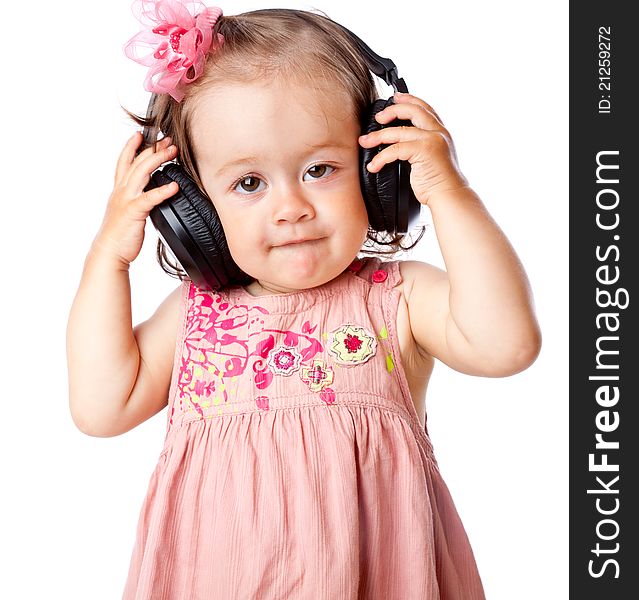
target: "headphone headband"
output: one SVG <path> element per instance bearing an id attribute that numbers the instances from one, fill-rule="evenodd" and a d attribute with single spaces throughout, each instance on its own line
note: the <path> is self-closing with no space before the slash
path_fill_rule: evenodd
<path id="1" fill-rule="evenodd" d="M 391 59 L 382 57 L 376 53 L 362 40 L 358 36 L 341 24 L 336 23 L 349 35 L 358 46 L 367 62 L 369 69 L 376 75 L 382 79 L 396 91 L 407 93 L 408 90 L 403 78 L 399 78 L 397 66 Z"/>

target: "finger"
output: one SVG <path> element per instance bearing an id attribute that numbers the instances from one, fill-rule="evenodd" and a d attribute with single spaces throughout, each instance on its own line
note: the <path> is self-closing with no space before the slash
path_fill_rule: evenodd
<path id="1" fill-rule="evenodd" d="M 126 171 L 129 168 L 135 157 L 137 149 L 142 141 L 141 133 L 138 131 L 127 141 L 119 157 L 116 165 L 115 180 L 115 185 L 123 178 Z"/>
<path id="2" fill-rule="evenodd" d="M 173 144 L 168 147 L 163 148 L 149 155 L 142 159 L 136 161 L 129 173 L 126 185 L 130 187 L 138 194 L 142 192 L 144 188 L 149 182 L 151 174 L 163 164 L 168 161 L 172 160 L 177 155 L 177 149 Z"/>
<path id="3" fill-rule="evenodd" d="M 407 102 L 416 104 L 420 106 L 429 112 L 443 125 L 443 122 L 433 107 L 420 98 L 411 94 L 407 93 L 403 93 L 398 95 L 395 94 L 393 97 L 396 103 L 402 103 Z"/>
<path id="4" fill-rule="evenodd" d="M 174 195 L 179 191 L 179 185 L 174 181 L 150 190 L 142 194 L 139 198 L 139 207 L 146 212 L 150 212 L 153 208 Z"/>
<path id="5" fill-rule="evenodd" d="M 387 147 L 376 155 L 366 166 L 369 172 L 377 172 L 386 164 L 399 160 L 409 161 L 411 159 L 416 160 L 421 154 L 424 149 L 424 139 L 410 141 L 397 143 Z M 440 137 L 440 142 L 442 141 L 439 132 L 433 132 L 433 136 Z"/>
<path id="6" fill-rule="evenodd" d="M 386 124 L 390 123 L 396 119 L 410 120 L 414 126 L 423 129 L 433 130 L 442 129 L 444 126 L 438 118 L 426 108 L 416 103 L 404 103 L 398 104 L 393 104 L 376 114 L 375 118 L 379 123 Z"/>
<path id="7" fill-rule="evenodd" d="M 416 127 L 404 126 L 391 126 L 386 128 L 369 133 L 369 134 L 360 136 L 359 141 L 362 147 L 368 148 L 384 144 L 391 144 L 404 141 L 410 141 L 423 138 L 425 131 Z"/>
<path id="8" fill-rule="evenodd" d="M 171 144 L 171 138 L 167 136 L 156 142 L 152 144 L 139 153 L 135 158 L 139 161 L 143 160 L 149 156 L 160 150 L 163 150 Z"/>
<path id="9" fill-rule="evenodd" d="M 372 132 L 359 138 L 359 142 L 362 147 L 369 148 L 382 145 L 390 145 L 403 142 L 420 141 L 427 144 L 436 143 L 445 140 L 447 144 L 451 139 L 446 129 L 427 130 L 409 126 L 390 126 L 383 129 Z"/>
<path id="10" fill-rule="evenodd" d="M 121 155 L 116 168 L 115 185 L 121 184 L 126 185 L 130 175 L 131 166 L 135 165 L 145 158 L 151 155 L 156 151 L 153 146 L 149 147 L 138 153 L 140 145 L 143 139 L 140 131 L 136 132 L 128 141 Z M 158 144 L 158 148 L 165 148 L 170 142 L 170 138 L 163 138 Z"/>

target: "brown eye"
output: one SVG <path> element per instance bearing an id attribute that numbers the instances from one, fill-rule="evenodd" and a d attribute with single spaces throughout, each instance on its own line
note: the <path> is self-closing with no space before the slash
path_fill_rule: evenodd
<path id="1" fill-rule="evenodd" d="M 241 181 L 242 187 L 247 191 L 255 191 L 258 180 L 257 178 L 250 176 L 248 176 Z M 249 182 L 249 184 L 245 185 L 246 182 Z"/>
<path id="2" fill-rule="evenodd" d="M 324 173 L 326 170 L 326 165 L 316 165 L 312 167 L 311 167 L 308 172 L 312 174 L 315 178 L 316 175 L 321 177 Z M 316 171 L 313 173 L 314 169 Z"/>
<path id="3" fill-rule="evenodd" d="M 238 182 L 238 184 L 244 191 L 249 192 L 253 192 L 257 190 L 259 186 L 260 180 L 259 178 L 252 176 L 247 176 Z"/>
<path id="4" fill-rule="evenodd" d="M 311 167 L 306 171 L 311 175 L 312 178 L 317 179 L 324 177 L 327 171 L 327 169 L 331 169 L 330 173 L 336 169 L 330 165 L 324 164 L 319 164 Z"/>

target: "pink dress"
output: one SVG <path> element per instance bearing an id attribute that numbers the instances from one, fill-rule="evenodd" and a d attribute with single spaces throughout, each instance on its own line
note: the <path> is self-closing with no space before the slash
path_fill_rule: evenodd
<path id="1" fill-rule="evenodd" d="M 469 541 L 435 459 L 428 434 L 418 421 L 401 361 L 396 329 L 400 275 L 398 263 L 367 258 L 355 261 L 340 276 L 323 286 L 292 293 L 254 297 L 239 286 L 217 293 L 200 290 L 188 280 L 183 282 L 180 325 L 168 406 L 166 439 L 143 502 L 123 600 L 485 600 L 483 589 Z"/>

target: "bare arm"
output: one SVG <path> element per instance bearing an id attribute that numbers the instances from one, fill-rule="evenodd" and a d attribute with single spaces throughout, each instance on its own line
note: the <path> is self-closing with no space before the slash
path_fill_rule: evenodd
<path id="1" fill-rule="evenodd" d="M 132 325 L 129 265 L 139 254 L 143 241 L 146 218 L 153 207 L 174 194 L 177 188 L 173 183 L 144 192 L 152 171 L 174 156 L 175 149 L 169 146 L 170 140 L 161 141 L 156 147 L 136 153 L 142 139 L 138 132 L 127 142 L 117 163 L 114 189 L 107 206 L 105 217 L 86 259 L 80 285 L 71 308 L 67 329 L 67 348 L 70 412 L 78 428 L 89 435 L 112 436 L 127 431 L 159 411 L 166 404 L 175 340 L 179 299 L 179 290 L 173 292 L 150 319 L 133 329 Z"/>
<path id="2" fill-rule="evenodd" d="M 166 407 L 175 346 L 181 286 L 172 292 L 159 307 L 151 318 L 133 328 L 131 318 L 130 284 L 128 270 L 110 260 L 108 256 L 92 248 L 87 257 L 81 282 L 70 312 L 67 333 L 67 347 L 70 411 L 76 426 L 86 434 L 103 437 L 119 435 L 131 429 Z"/>
<path id="3" fill-rule="evenodd" d="M 456 370 L 473 375 L 495 377 L 512 375 L 530 366 L 540 351 L 541 335 L 535 314 L 532 292 L 524 269 L 509 241 L 488 213 L 477 195 L 469 187 L 432 197 L 429 203 L 447 272 L 417 261 L 408 261 L 401 266 L 406 285 L 412 333 L 421 348 Z"/>

